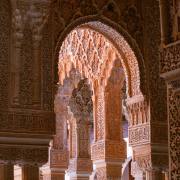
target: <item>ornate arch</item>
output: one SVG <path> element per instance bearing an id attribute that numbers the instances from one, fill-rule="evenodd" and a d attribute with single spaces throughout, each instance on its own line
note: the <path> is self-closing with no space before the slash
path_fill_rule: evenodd
<path id="1" fill-rule="evenodd" d="M 144 96 L 148 95 L 146 81 L 144 60 L 140 51 L 135 41 L 124 29 L 117 25 L 106 19 L 99 19 L 99 17 L 84 17 L 86 18 L 81 18 L 69 25 L 61 35 L 57 44 L 56 51 L 56 59 L 58 59 L 58 65 L 59 83 L 63 84 L 70 74 L 72 68 L 76 69 L 81 74 L 81 78 L 88 78 L 91 82 L 94 92 L 93 101 L 96 111 L 94 111 L 95 116 L 94 120 L 95 128 L 95 137 L 97 137 L 92 147 L 93 161 L 97 161 L 99 158 L 103 158 L 106 156 L 99 157 L 98 150 L 100 147 L 106 149 L 104 142 L 101 144 L 103 137 L 101 134 L 106 134 L 105 122 L 107 124 L 105 112 L 105 105 L 104 100 L 106 96 L 104 90 L 107 84 L 109 78 L 116 59 L 120 61 L 124 71 L 126 81 L 127 103 L 130 120 L 129 127 L 129 139 L 132 146 L 135 147 L 139 143 L 147 143 L 150 141 L 149 130 L 149 123 L 150 119 L 149 112 L 149 104 Z M 147 129 L 147 133 L 144 138 L 138 137 Z M 123 155 L 122 143 L 117 145 L 122 153 L 118 153 Z M 113 148 L 115 145 L 108 145 Z M 91 52 L 89 55 L 87 51 Z"/>
<path id="2" fill-rule="evenodd" d="M 112 47 L 113 51 L 116 51 L 116 54 L 111 54 L 112 57 L 112 55 L 116 55 L 120 59 L 122 64 L 125 71 L 126 78 L 127 84 L 127 93 L 129 98 L 133 96 L 138 96 L 147 95 L 147 88 L 145 72 L 145 67 L 143 58 L 141 53 L 134 39 L 130 37 L 130 36 L 124 29 L 112 22 L 104 18 L 99 20 L 99 18 L 95 17 L 83 17 L 85 18 L 80 18 L 66 28 L 59 38 L 56 48 L 56 59 L 60 59 L 58 58 L 60 47 L 64 44 L 68 37 L 68 34 L 73 35 L 70 33 L 73 33 L 73 29 L 77 31 L 79 29 L 87 28 L 91 30 L 91 31 L 98 32 L 107 39 L 107 41 L 113 45 Z M 107 69 L 107 74 L 109 74 L 111 68 Z M 113 62 L 110 63 L 110 67 L 112 67 Z M 88 76 L 88 73 L 84 75 Z M 83 68 L 84 64 L 82 64 Z"/>

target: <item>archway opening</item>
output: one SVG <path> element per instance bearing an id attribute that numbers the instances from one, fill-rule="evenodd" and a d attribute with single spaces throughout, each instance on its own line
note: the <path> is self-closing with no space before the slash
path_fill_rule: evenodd
<path id="1" fill-rule="evenodd" d="M 126 113 L 124 113 L 124 117 L 130 112 L 128 122 L 129 126 L 136 125 L 139 123 L 139 117 L 142 116 L 141 112 L 132 112 L 135 104 L 139 103 L 144 104 L 145 98 L 143 94 L 145 89 L 141 83 L 145 79 L 140 72 L 140 66 L 143 66 L 143 61 L 137 59 L 133 50 L 123 36 L 111 28 L 99 22 L 90 22 L 81 25 L 72 30 L 67 36 L 62 43 L 59 53 L 58 72 L 59 70 L 59 87 L 55 102 L 55 108 L 59 114 L 63 112 L 58 109 L 64 110 L 66 118 L 63 127 L 67 127 L 67 121 L 69 125 L 77 121 L 77 118 L 71 118 L 71 122 L 66 120 L 70 118 L 68 110 L 69 105 L 74 92 L 77 92 L 78 83 L 85 79 L 90 85 L 92 89 L 93 115 L 93 125 L 94 137 L 91 146 L 91 158 L 93 162 L 94 172 L 93 176 L 98 179 L 105 178 L 120 178 L 122 175 L 122 167 L 126 157 L 126 146 L 123 137 L 122 108 L 122 102 L 126 103 Z M 87 163 L 81 161 L 83 157 L 76 156 L 76 160 L 71 161 L 67 160 L 67 164 L 70 162 L 68 170 L 73 167 L 73 175 L 70 172 L 70 176 L 85 176 L 88 178 L 90 177 L 88 166 L 91 161 Z M 75 151 L 82 151 L 78 149 L 79 145 L 77 140 L 78 130 L 74 135 L 76 138 Z M 147 119 L 144 118 L 141 123 L 146 123 L 148 118 L 147 115 L 147 109 L 143 109 Z M 64 144 L 68 145 L 64 140 L 67 141 L 67 130 L 66 128 L 63 140 Z M 123 95 L 122 90 L 125 84 L 125 88 L 126 99 L 123 100 Z M 74 143 L 72 137 L 70 145 Z M 61 120 L 57 120 L 57 126 Z M 79 114 L 84 114 L 81 110 Z M 67 149 L 64 145 L 62 149 Z M 70 158 L 67 152 L 68 159 Z"/>

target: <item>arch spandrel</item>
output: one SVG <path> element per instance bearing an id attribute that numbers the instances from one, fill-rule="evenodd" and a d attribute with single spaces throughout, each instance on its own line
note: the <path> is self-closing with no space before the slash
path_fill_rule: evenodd
<path id="1" fill-rule="evenodd" d="M 125 76 L 127 84 L 127 92 L 128 98 L 135 96 L 142 96 L 141 85 L 141 81 L 139 65 L 138 59 L 128 43 L 124 37 L 111 28 L 99 22 L 90 22 L 79 26 L 70 32 L 62 44 L 59 54 L 59 72 L 60 82 L 62 83 L 64 78 L 68 75 L 72 67 L 78 69 L 81 74 L 92 81 L 92 85 L 95 80 L 101 83 L 106 83 L 112 69 L 114 60 L 115 60 L 117 56 L 120 60 L 124 69 Z"/>

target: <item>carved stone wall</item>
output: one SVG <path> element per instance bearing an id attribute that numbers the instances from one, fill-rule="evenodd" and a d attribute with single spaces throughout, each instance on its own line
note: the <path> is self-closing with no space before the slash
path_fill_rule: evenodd
<path id="1" fill-rule="evenodd" d="M 1 88 L 0 95 L 0 108 L 1 110 L 7 108 L 8 104 L 8 76 L 9 78 L 8 71 L 8 65 L 10 58 L 10 36 L 11 28 L 10 30 L 11 24 L 11 7 L 9 1 L 2 0 L 0 3 L 0 73 L 0 90 Z"/>
<path id="2" fill-rule="evenodd" d="M 179 166 L 180 158 L 179 160 L 180 152 L 180 146 L 178 142 L 180 137 L 179 131 L 180 123 L 180 102 L 180 93 L 178 92 L 174 92 L 175 89 L 173 87 L 168 89 L 168 96 L 169 114 L 169 148 L 170 158 L 169 156 L 170 164 L 170 175 L 171 179 L 176 179 L 180 178 Z M 179 87 L 180 89 L 180 86 L 178 86 Z"/>
<path id="3" fill-rule="evenodd" d="M 168 113 L 168 133 L 169 155 L 169 179 L 176 179 L 180 178 L 179 163 L 180 162 L 179 157 L 178 159 L 180 153 L 179 149 L 180 149 L 178 142 L 178 140 L 180 137 L 178 130 L 180 123 L 179 118 L 180 120 L 180 111 L 179 113 L 180 99 L 179 93 L 180 85 L 179 87 L 180 81 L 179 82 L 180 72 L 180 55 L 179 50 L 180 44 L 178 40 L 179 40 L 179 6 L 180 1 L 178 0 L 173 0 L 169 1 L 169 8 L 167 12 L 168 13 L 170 14 L 170 22 L 166 19 L 163 20 L 166 21 L 166 23 L 169 22 L 170 33 L 171 34 L 167 37 L 170 39 L 169 44 L 168 43 L 164 46 L 161 47 L 161 60 L 160 69 L 161 77 L 163 77 L 166 81 L 167 85 Z M 163 22 L 162 18 L 161 17 L 161 22 Z"/>
<path id="4" fill-rule="evenodd" d="M 50 30 L 53 26 L 48 26 L 49 28 L 45 34 L 43 29 L 46 22 L 50 23 L 50 17 L 47 21 L 47 10 L 49 3 L 48 1 L 41 1 L 43 2 L 35 1 L 31 2 L 22 0 L 18 0 L 10 3 L 7 1 L 0 1 L 0 8 L 1 19 L 0 24 L 0 40 L 1 38 L 0 47 L 1 51 L 0 56 L 0 72 L 1 87 L 0 98 L 0 121 L 2 125 L 1 128 L 1 160 L 6 161 L 11 160 L 15 163 L 31 163 L 42 164 L 48 161 L 48 150 L 49 142 L 54 132 L 54 125 L 53 99 L 52 101 L 53 93 L 53 72 L 52 65 L 53 67 L 52 58 L 52 43 L 51 45 L 52 40 L 50 37 L 52 34 Z M 48 78 L 49 89 L 47 85 L 46 87 L 51 92 L 47 95 L 46 93 L 46 100 L 50 99 L 48 102 L 49 108 L 43 108 L 47 106 L 42 97 L 45 91 L 42 87 L 47 78 L 45 75 L 49 75 Z M 51 72 L 47 73 L 47 69 L 42 66 L 42 58 L 46 63 L 46 68 L 48 65 L 51 69 Z M 40 43 L 43 38 L 43 42 L 48 40 L 50 41 L 45 43 L 49 46 L 44 46 Z M 8 142 L 4 143 L 8 135 Z M 41 78 L 45 78 L 44 82 Z M 41 159 L 39 154 L 42 154 Z M 41 48 L 43 49 L 41 53 Z"/>
<path id="5" fill-rule="evenodd" d="M 104 111 L 108 110 L 104 108 L 104 102 L 103 98 L 109 93 L 102 90 L 107 85 L 115 58 L 119 58 L 124 70 L 128 100 L 127 101 L 130 118 L 129 136 L 132 147 L 142 146 L 142 148 L 135 150 L 135 160 L 140 163 L 144 161 L 150 164 L 150 168 L 160 166 L 164 168 L 167 164 L 167 132 L 163 133 L 167 128 L 166 97 L 166 87 L 164 82 L 159 76 L 160 72 L 164 76 L 168 72 L 180 68 L 179 59 L 179 44 L 169 45 L 162 50 L 159 57 L 160 33 L 160 13 L 159 2 L 150 0 L 144 1 L 120 1 L 116 0 L 106 1 L 91 0 L 81 1 L 74 0 L 70 1 L 52 0 L 51 2 L 46 0 L 42 1 L 35 1 L 15 0 L 11 4 L 7 1 L 1 0 L 0 5 L 0 101 L 0 118 L 2 137 L 6 137 L 11 130 L 12 137 L 17 137 L 20 142 L 26 143 L 26 139 L 30 134 L 42 142 L 46 138 L 45 146 L 47 147 L 49 140 L 54 132 L 54 120 L 53 105 L 55 89 L 54 83 L 58 82 L 58 73 L 60 78 L 60 82 L 64 85 L 65 80 L 69 75 L 72 68 L 78 69 L 82 78 L 86 77 L 91 81 L 93 90 L 101 86 L 100 92 L 93 100 L 98 112 L 96 112 L 96 135 L 95 140 L 103 139 L 106 135 L 102 133 L 106 128 L 103 122 Z M 166 29 L 168 36 L 168 41 L 175 41 L 179 39 L 179 0 L 171 0 L 166 7 L 170 11 L 167 16 L 173 22 L 166 23 L 172 27 Z M 29 152 L 25 146 L 23 151 L 19 150 L 20 154 L 14 153 L 14 159 L 29 159 L 25 157 L 25 151 Z M 114 132 L 112 127 L 118 124 L 109 122 L 109 138 L 114 137 Z M 170 93 L 169 98 L 172 102 L 178 104 L 178 100 L 179 96 Z M 11 139 L 10 148 L 17 152 L 16 147 L 11 146 L 15 140 Z M 144 147 L 147 150 L 142 157 L 139 153 Z M 101 143 L 95 145 L 95 149 L 101 148 Z M 56 143 L 60 137 L 59 135 L 54 142 Z M 107 117 L 114 119 L 113 115 Z M 2 154 L 2 159 L 7 156 Z M 26 138 L 22 137 L 26 132 Z M 37 161 L 42 161 L 38 157 Z M 154 145 L 149 146 L 150 142 Z M 177 86 L 176 82 L 173 86 Z M 2 152 L 7 153 L 3 149 Z"/>

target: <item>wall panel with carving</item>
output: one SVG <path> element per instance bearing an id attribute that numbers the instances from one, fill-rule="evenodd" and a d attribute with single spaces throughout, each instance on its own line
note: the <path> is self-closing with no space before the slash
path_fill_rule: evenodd
<path id="1" fill-rule="evenodd" d="M 8 73 L 9 69 L 8 65 L 10 56 L 10 36 L 11 28 L 10 30 L 11 24 L 11 7 L 9 1 L 3 0 L 1 0 L 0 3 L 0 109 L 4 109 L 7 108 L 8 104 L 8 82 L 9 78 Z M 1 111 L 3 110 L 0 110 Z"/>
<path id="2" fill-rule="evenodd" d="M 180 177 L 180 164 L 179 166 L 180 160 L 180 138 L 180 93 L 175 93 L 173 89 L 174 88 L 169 88 L 168 91 L 168 97 L 169 115 L 169 151 L 170 169 L 170 178 L 173 179 L 179 179 Z"/>
<path id="3" fill-rule="evenodd" d="M 5 143 L 7 136 L 9 137 L 8 146 L 0 145 L 1 153 L 1 160 L 10 160 L 25 163 L 39 163 L 41 164 L 47 161 L 48 157 L 48 150 L 49 142 L 54 132 L 55 120 L 54 122 L 53 101 L 53 87 L 54 89 L 53 79 L 52 56 L 51 21 L 49 21 L 45 27 L 48 5 L 48 1 L 29 1 L 19 0 L 11 2 L 2 0 L 0 3 L 0 90 L 0 106 L 1 140 L 0 144 Z M 23 146 L 17 146 L 17 144 L 23 144 Z M 11 16 L 11 10 L 13 15 Z"/>
<path id="4" fill-rule="evenodd" d="M 53 52 L 53 48 L 52 27 L 52 18 L 53 17 L 49 16 L 48 20 L 45 26 L 44 27 L 42 34 L 42 43 L 41 52 L 42 70 L 42 92 L 42 105 L 43 110 L 48 111 L 53 111 L 54 93 L 55 84 L 54 83 L 54 71 Z"/>
<path id="5" fill-rule="evenodd" d="M 160 58 L 159 53 L 161 35 L 160 32 L 160 22 L 159 9 L 159 5 L 158 1 L 147 1 L 143 3 L 143 14 L 144 24 L 143 22 L 144 30 L 144 38 L 143 42 L 144 50 L 144 57 L 148 68 L 146 69 L 148 74 L 149 86 L 150 107 L 151 107 L 150 111 L 151 115 L 151 125 L 153 122 L 153 128 L 157 127 L 162 128 L 167 127 L 167 109 L 166 105 L 167 103 L 166 96 L 167 98 L 166 91 L 166 87 L 165 82 L 159 75 Z M 152 136 L 152 141 L 158 141 L 159 138 L 159 143 L 164 142 L 167 146 L 167 136 L 162 136 L 158 137 Z"/>

